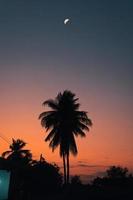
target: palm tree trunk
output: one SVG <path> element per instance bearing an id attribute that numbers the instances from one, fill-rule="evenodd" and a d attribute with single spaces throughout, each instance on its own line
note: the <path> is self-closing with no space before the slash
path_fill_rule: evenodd
<path id="1" fill-rule="evenodd" d="M 66 177 L 66 165 L 65 158 L 65 154 L 63 152 L 63 162 L 64 174 L 64 184 L 66 185 L 67 182 Z"/>
<path id="2" fill-rule="evenodd" d="M 67 153 L 67 184 L 69 184 L 69 175 L 70 177 L 69 170 L 69 153 Z"/>

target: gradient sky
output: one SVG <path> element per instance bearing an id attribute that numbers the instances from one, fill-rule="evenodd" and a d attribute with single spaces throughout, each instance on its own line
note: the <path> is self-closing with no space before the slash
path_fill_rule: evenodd
<path id="1" fill-rule="evenodd" d="M 46 135 L 39 122 L 38 116 L 44 109 L 42 106 L 43 101 L 56 96 L 58 92 L 69 89 L 77 95 L 81 104 L 81 110 L 87 110 L 89 116 L 93 121 L 93 127 L 87 135 L 86 139 L 78 139 L 77 142 L 79 153 L 76 158 L 71 158 L 72 167 L 70 172 L 81 174 L 91 174 L 101 172 L 111 164 L 126 166 L 132 170 L 133 166 L 133 108 L 132 104 L 133 100 L 133 0 L 44 0 L 0 0 L 0 106 L 0 135 L 9 141 L 13 138 L 20 138 L 27 142 L 27 148 L 32 150 L 34 158 L 38 159 L 41 152 L 49 162 L 53 161 L 60 164 L 62 162 L 58 155 L 58 150 L 53 154 L 49 148 L 48 144 L 43 141 Z M 7 149 L 9 145 L 1 137 L 0 142 L 0 153 Z M 62 24 L 65 18 L 70 18 L 71 23 L 66 25 Z"/>

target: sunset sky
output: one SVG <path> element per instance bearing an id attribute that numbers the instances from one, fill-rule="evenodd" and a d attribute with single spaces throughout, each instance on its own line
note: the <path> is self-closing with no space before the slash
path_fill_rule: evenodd
<path id="1" fill-rule="evenodd" d="M 102 173 L 109 165 L 118 165 L 125 166 L 133 171 L 133 66 L 133 0 L 27 0 L 0 0 L 0 136 L 5 139 L 0 138 L 0 153 L 8 149 L 9 144 L 5 140 L 11 141 L 12 138 L 20 138 L 27 142 L 27 148 L 31 150 L 35 159 L 38 159 L 41 152 L 48 162 L 56 162 L 61 166 L 62 162 L 58 154 L 58 150 L 52 153 L 44 139 L 46 136 L 45 130 L 43 130 L 38 119 L 39 114 L 44 111 L 42 103 L 49 98 L 55 98 L 58 93 L 68 89 L 75 93 L 81 104 L 80 110 L 88 111 L 88 116 L 93 120 L 93 126 L 85 139 L 78 138 L 77 143 L 79 152 L 77 157 L 71 157 L 71 170 L 72 174 L 89 174 Z M 63 22 L 65 18 L 70 18 L 70 23 L 65 25 Z"/>

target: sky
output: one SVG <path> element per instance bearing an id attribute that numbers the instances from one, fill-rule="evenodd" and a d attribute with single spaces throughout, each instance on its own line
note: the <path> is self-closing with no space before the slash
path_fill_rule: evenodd
<path id="1" fill-rule="evenodd" d="M 53 153 L 44 140 L 46 136 L 45 130 L 42 128 L 38 119 L 39 114 L 44 111 L 43 102 L 50 98 L 55 98 L 58 92 L 62 92 L 66 89 L 70 90 L 75 93 L 78 98 L 81 105 L 80 109 L 88 112 L 88 116 L 93 120 L 93 126 L 85 139 L 80 138 L 76 138 L 79 153 L 77 157 L 71 157 L 71 174 L 90 175 L 101 173 L 109 166 L 114 165 L 121 165 L 133 170 L 133 106 L 132 108 L 133 97 L 133 0 L 127 0 L 44 0 L 0 0 L 0 106 L 0 153 L 8 149 L 10 143 L 12 138 L 18 139 L 19 138 L 27 142 L 27 148 L 31 150 L 35 159 L 39 159 L 41 152 L 48 162 L 57 162 L 61 167 L 62 161 L 57 150 Z M 67 18 L 71 19 L 69 24 L 64 25 L 63 21 Z"/>

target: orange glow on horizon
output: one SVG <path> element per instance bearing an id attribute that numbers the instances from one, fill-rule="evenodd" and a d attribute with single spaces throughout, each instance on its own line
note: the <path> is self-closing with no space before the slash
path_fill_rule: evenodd
<path id="1" fill-rule="evenodd" d="M 71 164 L 78 167 L 71 167 L 71 174 L 80 174 L 93 173 L 97 170 L 102 170 L 107 168 L 107 166 L 114 165 L 128 166 L 131 170 L 133 166 L 130 153 L 131 151 L 131 146 L 128 146 L 127 143 L 125 145 L 125 138 L 127 141 L 126 135 L 121 134 L 121 139 L 117 133 L 123 131 L 129 131 L 128 127 L 129 129 L 128 122 L 126 127 L 117 126 L 113 126 L 116 119 L 111 120 L 112 118 L 111 114 L 108 118 L 100 113 L 100 118 L 95 109 L 91 108 L 91 112 L 90 112 L 89 116 L 93 121 L 93 126 L 87 134 L 86 138 L 76 138 L 78 149 L 78 156 L 76 157 L 71 156 Z M 41 127 L 40 122 L 38 119 L 38 115 L 44 110 L 39 108 L 35 109 L 31 106 L 30 108 L 22 106 L 18 112 L 18 108 L 14 109 L 16 107 L 12 107 L 14 115 L 9 115 L 7 110 L 3 112 L 3 117 L 1 117 L 1 124 L 2 124 L 0 132 L 7 138 L 11 141 L 11 137 L 16 139 L 19 138 L 24 140 L 27 144 L 26 148 L 31 150 L 34 159 L 39 159 L 39 155 L 42 153 L 46 160 L 50 162 L 54 162 L 62 166 L 62 160 L 59 156 L 58 149 L 53 154 L 47 143 L 43 141 L 46 135 L 45 130 Z M 0 138 L 0 153 L 8 149 L 8 144 L 4 140 Z M 99 166 L 97 167 L 83 167 L 82 165 L 78 165 L 78 163 L 82 162 L 86 165 Z M 124 123 L 121 117 L 119 124 Z"/>
<path id="2" fill-rule="evenodd" d="M 82 99 L 81 110 L 89 111 L 88 116 L 93 120 L 93 125 L 86 137 L 87 138 L 76 138 L 78 149 L 78 153 L 77 157 L 70 156 L 71 161 L 71 165 L 76 165 L 80 161 L 86 164 L 91 165 L 101 166 L 102 169 L 98 168 L 95 168 L 95 172 L 97 170 L 103 170 L 103 168 L 112 165 L 118 165 L 125 166 L 132 170 L 133 170 L 132 148 L 131 141 L 133 141 L 133 135 L 130 134 L 133 129 L 133 126 L 130 120 L 125 121 L 125 119 L 118 109 L 116 116 L 114 115 L 115 111 L 114 105 L 108 107 L 103 101 L 103 106 L 101 107 L 92 99 L 88 104 L 86 99 L 80 98 L 79 99 L 79 103 L 81 99 Z M 25 93 L 25 98 L 21 99 L 21 96 L 11 97 L 12 101 L 8 104 L 8 97 L 4 96 L 1 109 L 0 121 L 1 123 L 0 132 L 4 136 L 11 141 L 12 138 L 18 139 L 18 138 L 22 139 L 27 143 L 26 148 L 31 150 L 34 159 L 39 159 L 40 154 L 44 154 L 43 155 L 48 162 L 54 162 L 62 166 L 62 160 L 59 156 L 59 151 L 57 150 L 53 153 L 44 139 L 46 135 L 45 130 L 41 127 L 40 122 L 38 119 L 39 114 L 44 110 L 41 104 L 44 100 L 48 99 L 52 96 L 48 93 L 47 96 L 42 98 L 42 89 L 36 94 Z M 81 166 L 82 167 L 79 166 L 71 168 L 71 173 L 76 174 L 83 173 L 91 173 L 94 169 L 89 168 Z M 8 144 L 4 140 L 0 138 L 0 153 L 8 149 Z M 14 98 L 17 98 L 16 102 L 14 102 Z M 121 128 L 121 124 L 125 124 Z M 76 95 L 79 97 L 81 95 Z"/>

